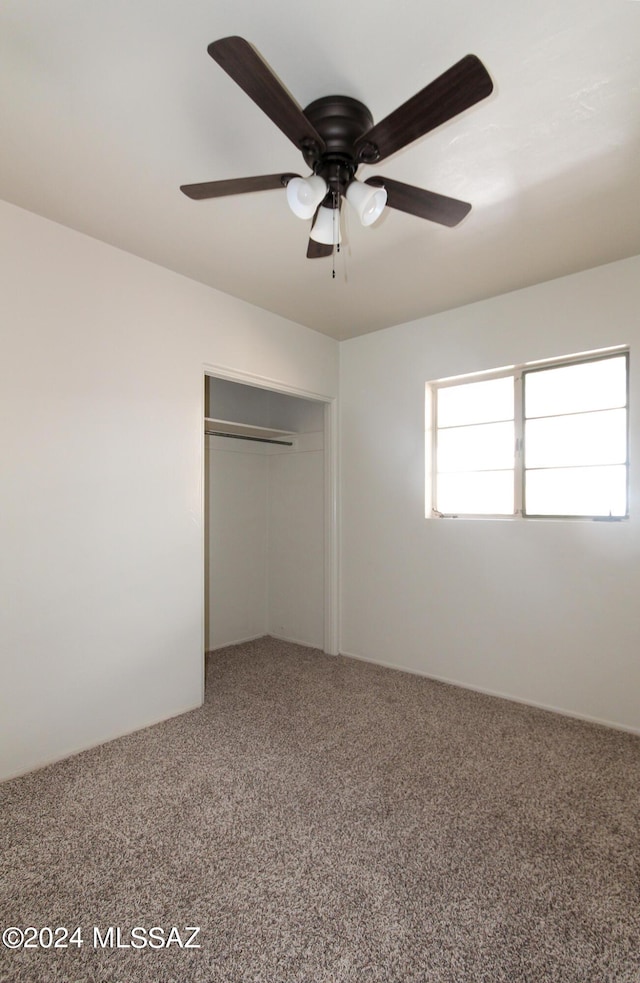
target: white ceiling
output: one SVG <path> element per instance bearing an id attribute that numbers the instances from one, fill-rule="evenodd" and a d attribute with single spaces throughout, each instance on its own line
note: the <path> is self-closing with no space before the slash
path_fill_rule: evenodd
<path id="1" fill-rule="evenodd" d="M 0 4 L 0 196 L 6 200 L 339 339 L 346 338 L 538 282 L 640 253 L 640 2 L 636 0 L 446 0 L 371 0 L 367 4 L 328 0 L 314 4 L 287 0 L 5 0 Z M 479 55 L 495 82 L 491 97 L 375 167 L 360 169 L 358 176 L 377 173 L 473 203 L 471 214 L 452 230 L 387 208 L 377 225 L 364 229 L 347 213 L 346 239 L 332 280 L 330 259 L 306 260 L 309 225 L 290 213 L 282 190 L 196 202 L 179 193 L 179 184 L 288 171 L 308 173 L 298 151 L 207 54 L 207 43 L 232 33 L 250 39 L 302 106 L 326 94 L 346 94 L 365 102 L 378 121 L 467 53 Z"/>

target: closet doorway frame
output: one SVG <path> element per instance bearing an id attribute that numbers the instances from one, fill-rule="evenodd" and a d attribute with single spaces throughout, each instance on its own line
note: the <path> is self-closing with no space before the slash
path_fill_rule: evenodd
<path id="1" fill-rule="evenodd" d="M 205 363 L 201 380 L 201 475 L 202 579 L 202 629 L 203 653 L 206 648 L 205 637 L 205 528 L 205 493 L 206 489 L 205 470 L 205 439 L 203 423 L 205 415 L 205 389 L 207 376 L 273 392 L 323 403 L 324 407 L 323 463 L 324 505 L 324 588 L 323 651 L 330 655 L 339 655 L 339 603 L 338 580 L 339 573 L 338 536 L 338 404 L 337 396 L 329 396 L 287 385 L 278 380 L 231 369 L 229 367 Z"/>

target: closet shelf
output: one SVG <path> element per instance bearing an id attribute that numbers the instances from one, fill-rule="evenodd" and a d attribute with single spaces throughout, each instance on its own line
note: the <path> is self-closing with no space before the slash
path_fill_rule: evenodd
<path id="1" fill-rule="evenodd" d="M 224 420 L 209 418 L 205 417 L 204 422 L 205 434 L 225 436 L 264 441 L 291 444 L 286 438 L 296 436 L 294 432 L 245 424 Z"/>

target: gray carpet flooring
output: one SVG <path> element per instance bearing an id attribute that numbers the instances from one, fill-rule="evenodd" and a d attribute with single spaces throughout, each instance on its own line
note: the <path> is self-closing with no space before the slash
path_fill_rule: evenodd
<path id="1" fill-rule="evenodd" d="M 15 983 L 438 983 L 638 983 L 640 979 L 640 739 L 431 681 L 266 638 L 210 654 L 205 707 L 2 785 L 2 926 L 81 929 L 65 948 L 0 948 L 0 980 Z M 194 926 L 199 949 L 185 947 Z M 37 943 L 49 944 L 46 930 Z"/>

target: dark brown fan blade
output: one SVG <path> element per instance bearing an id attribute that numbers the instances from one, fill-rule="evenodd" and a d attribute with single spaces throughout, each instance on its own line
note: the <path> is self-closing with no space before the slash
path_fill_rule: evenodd
<path id="1" fill-rule="evenodd" d="M 299 149 L 304 150 L 316 146 L 318 156 L 325 148 L 324 141 L 303 113 L 302 109 L 254 48 L 242 37 L 232 36 L 211 43 L 208 47 L 209 54 Z"/>
<path id="2" fill-rule="evenodd" d="M 387 206 L 450 227 L 457 225 L 471 210 L 471 204 L 386 178 L 376 176 L 365 181 L 366 184 L 376 187 L 383 186 L 387 192 Z"/>
<path id="3" fill-rule="evenodd" d="M 200 183 L 180 186 L 180 190 L 189 197 L 195 200 L 199 200 L 265 190 L 269 190 L 286 187 L 290 179 L 299 176 L 291 173 L 286 173 Z"/>
<path id="4" fill-rule="evenodd" d="M 360 160 L 372 163 L 383 160 L 397 151 L 486 97 L 493 91 L 493 84 L 487 70 L 476 56 L 471 54 L 466 56 L 363 135 L 358 142 L 357 151 Z"/>
<path id="5" fill-rule="evenodd" d="M 320 243 L 310 238 L 308 243 L 307 258 L 320 258 L 330 256 L 333 252 L 334 246 Z"/>

